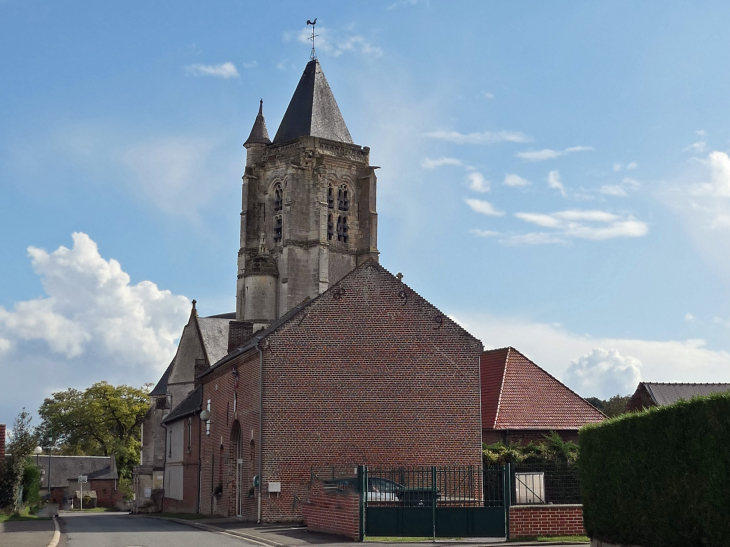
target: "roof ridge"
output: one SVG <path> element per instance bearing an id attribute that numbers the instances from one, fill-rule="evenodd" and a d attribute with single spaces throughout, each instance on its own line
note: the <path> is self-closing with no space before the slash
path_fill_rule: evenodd
<path id="1" fill-rule="evenodd" d="M 493 424 L 491 428 L 495 428 L 498 422 L 500 409 L 501 409 L 502 398 L 507 367 L 509 361 L 510 353 L 510 349 L 515 349 L 510 346 L 505 347 L 507 348 L 501 348 L 500 350 L 506 349 L 507 351 L 505 358 L 500 384 L 499 395 L 497 399 L 497 407 Z"/>
<path id="2" fill-rule="evenodd" d="M 647 382 L 643 381 L 640 383 L 647 385 L 730 385 L 730 382 Z"/>

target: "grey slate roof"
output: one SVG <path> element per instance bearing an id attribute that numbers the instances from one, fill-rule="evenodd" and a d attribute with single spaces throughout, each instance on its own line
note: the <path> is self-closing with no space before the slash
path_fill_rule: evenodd
<path id="1" fill-rule="evenodd" d="M 194 413 L 202 409 L 203 393 L 202 386 L 198 386 L 169 414 L 163 419 L 161 423 L 168 423 L 189 415 Z"/>
<path id="2" fill-rule="evenodd" d="M 226 313 L 208 316 L 207 318 L 215 318 L 224 319 L 235 320 L 236 318 L 236 312 L 230 312 Z"/>
<path id="3" fill-rule="evenodd" d="M 167 387 L 169 376 L 171 373 L 175 361 L 174 357 L 173 359 L 154 388 L 149 395 L 152 396 L 165 396 L 167 392 Z"/>
<path id="4" fill-rule="evenodd" d="M 54 455 L 50 457 L 51 467 L 50 471 L 52 488 L 66 488 L 69 484 L 69 479 L 74 480 L 81 475 L 87 475 L 89 480 L 118 479 L 119 477 L 116 467 L 108 456 L 58 456 Z M 45 472 L 41 477 L 41 488 L 48 488 L 48 469 L 49 455 L 39 455 L 38 464 Z"/>
<path id="5" fill-rule="evenodd" d="M 669 405 L 678 401 L 681 399 L 688 400 L 695 396 L 702 396 L 717 393 L 726 392 L 730 390 L 730 384 L 726 383 L 666 383 L 642 382 L 654 402 L 659 406 Z"/>
<path id="6" fill-rule="evenodd" d="M 271 141 L 269 137 L 262 111 L 263 100 L 261 100 L 258 114 L 256 118 L 250 134 L 243 146 L 256 143 L 267 144 L 271 144 Z"/>
<path id="7" fill-rule="evenodd" d="M 318 60 L 312 60 L 307 64 L 272 143 L 276 144 L 294 140 L 303 136 L 313 136 L 346 143 L 354 143 L 320 65 Z"/>
<path id="8" fill-rule="evenodd" d="M 205 317 L 197 319 L 204 346 L 211 364 L 215 363 L 228 353 L 228 336 L 230 319 Z"/>

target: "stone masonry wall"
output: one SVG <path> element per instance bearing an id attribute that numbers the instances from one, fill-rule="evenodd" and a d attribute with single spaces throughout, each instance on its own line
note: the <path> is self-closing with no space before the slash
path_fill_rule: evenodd
<path id="1" fill-rule="evenodd" d="M 510 507 L 510 517 L 509 522 L 511 539 L 523 537 L 546 536 L 586 535 L 583 524 L 582 505 L 521 505 Z"/>

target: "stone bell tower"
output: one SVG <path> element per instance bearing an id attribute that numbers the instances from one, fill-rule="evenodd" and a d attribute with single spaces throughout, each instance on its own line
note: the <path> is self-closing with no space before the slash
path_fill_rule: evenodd
<path id="1" fill-rule="evenodd" d="M 308 298 L 315 297 L 367 259 L 378 259 L 375 167 L 369 166 L 369 148 L 354 144 L 318 60 L 314 59 L 307 64 L 273 141 L 269 139 L 261 104 L 252 131 L 243 146 L 248 150 L 243 180 L 240 246 L 238 254 L 237 320 L 254 322 L 254 328 L 271 323 Z"/>

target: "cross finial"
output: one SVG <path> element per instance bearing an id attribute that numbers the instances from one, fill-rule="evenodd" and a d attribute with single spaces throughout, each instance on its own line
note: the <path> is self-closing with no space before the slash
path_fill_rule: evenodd
<path id="1" fill-rule="evenodd" d="M 194 298 L 192 301 L 192 307 L 194 311 L 196 308 L 197 301 Z"/>
<path id="2" fill-rule="evenodd" d="M 310 38 L 312 42 L 312 50 L 310 56 L 310 60 L 314 60 L 318 57 L 316 57 L 315 46 L 315 39 L 318 35 L 315 34 L 315 27 L 317 20 L 315 17 L 314 21 L 307 20 L 307 25 L 311 25 L 312 27 L 312 34 Z"/>

